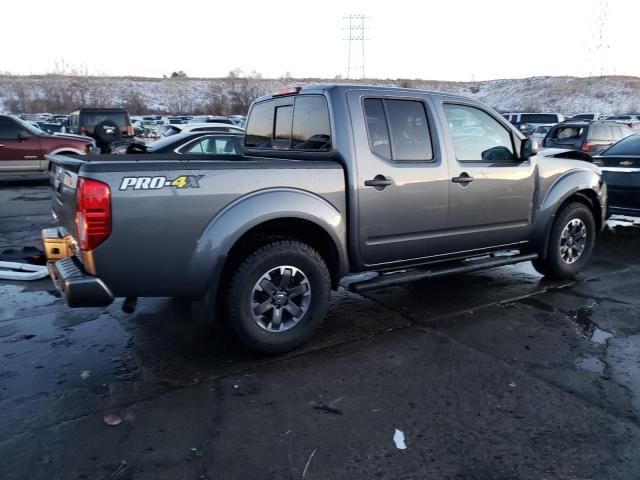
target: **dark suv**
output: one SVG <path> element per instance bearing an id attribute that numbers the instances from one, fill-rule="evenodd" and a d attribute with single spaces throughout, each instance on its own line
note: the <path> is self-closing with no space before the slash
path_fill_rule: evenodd
<path id="1" fill-rule="evenodd" d="M 127 110 L 115 108 L 83 108 L 72 112 L 69 116 L 69 132 L 71 133 L 89 136 L 95 140 L 98 147 L 104 152 L 108 152 L 112 143 L 124 139 L 130 139 L 134 137 L 132 124 Z"/>
<path id="2" fill-rule="evenodd" d="M 553 126 L 549 131 L 543 141 L 542 147 L 547 148 L 564 148 L 582 151 L 591 155 L 596 155 L 621 139 L 633 134 L 634 132 L 627 126 L 616 122 L 604 121 L 593 121 L 593 122 L 581 121 L 575 122 L 567 121 Z"/>

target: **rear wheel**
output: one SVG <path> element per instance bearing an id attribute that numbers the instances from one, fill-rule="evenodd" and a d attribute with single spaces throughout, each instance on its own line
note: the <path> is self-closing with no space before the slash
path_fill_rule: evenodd
<path id="1" fill-rule="evenodd" d="M 546 258 L 532 261 L 534 268 L 540 273 L 546 276 L 557 279 L 566 279 L 575 277 L 587 264 L 591 255 L 594 246 L 596 234 L 595 220 L 591 211 L 587 206 L 579 202 L 574 202 L 566 205 L 559 212 L 552 226 Z"/>
<path id="2" fill-rule="evenodd" d="M 266 353 L 281 353 L 289 351 L 300 345 L 310 337 L 323 319 L 330 296 L 330 276 L 325 262 L 318 252 L 305 243 L 288 240 L 272 242 L 257 250 L 242 262 L 233 276 L 226 292 L 225 312 L 224 319 L 242 342 L 254 349 Z"/>

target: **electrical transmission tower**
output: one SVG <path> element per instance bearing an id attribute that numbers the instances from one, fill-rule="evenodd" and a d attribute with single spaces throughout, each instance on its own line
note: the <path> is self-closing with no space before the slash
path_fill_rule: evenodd
<path id="1" fill-rule="evenodd" d="M 608 66 L 609 60 L 608 56 L 610 47 L 607 41 L 609 14 L 609 0 L 596 0 L 596 32 L 595 45 L 589 56 L 591 61 L 591 66 L 589 76 L 598 75 L 603 76 L 605 73 L 605 67 Z"/>
<path id="2" fill-rule="evenodd" d="M 343 39 L 348 42 L 347 78 L 353 78 L 352 73 L 358 75 L 361 79 L 365 79 L 365 39 L 365 30 L 367 30 L 364 22 L 370 18 L 360 14 L 352 14 L 343 18 L 346 24 L 344 28 L 347 32 L 347 38 Z"/>

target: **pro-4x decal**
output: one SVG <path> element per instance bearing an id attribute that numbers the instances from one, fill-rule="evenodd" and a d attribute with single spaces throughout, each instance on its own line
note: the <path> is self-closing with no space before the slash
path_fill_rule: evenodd
<path id="1" fill-rule="evenodd" d="M 195 188 L 200 188 L 199 181 L 205 175 L 181 175 L 172 179 L 162 176 L 146 176 L 124 177 L 118 190 L 152 190 L 164 188 L 174 188 L 178 189 Z"/>

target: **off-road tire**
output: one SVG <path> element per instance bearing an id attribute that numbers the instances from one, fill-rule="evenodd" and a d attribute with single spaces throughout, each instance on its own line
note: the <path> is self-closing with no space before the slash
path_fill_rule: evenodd
<path id="1" fill-rule="evenodd" d="M 224 309 L 223 320 L 242 343 L 257 351 L 268 354 L 276 354 L 291 351 L 305 342 L 314 332 L 323 320 L 330 297 L 331 280 L 327 266 L 321 255 L 307 244 L 292 240 L 280 240 L 268 243 L 247 256 L 240 264 L 233 274 L 224 295 Z M 308 280 L 310 298 L 305 312 L 297 323 L 285 331 L 272 332 L 261 327 L 254 317 L 254 307 L 251 302 L 255 293 L 254 287 L 264 274 L 280 266 L 293 266 L 304 274 Z"/>
<path id="2" fill-rule="evenodd" d="M 586 205 L 580 202 L 572 202 L 561 208 L 554 221 L 550 235 L 546 258 L 541 258 L 531 261 L 536 271 L 552 279 L 572 279 L 585 267 L 589 260 L 594 246 L 597 232 L 593 213 Z M 586 230 L 586 238 L 584 249 L 577 260 L 572 263 L 567 263 L 561 256 L 561 235 L 567 225 L 575 219 L 581 220 Z"/>

